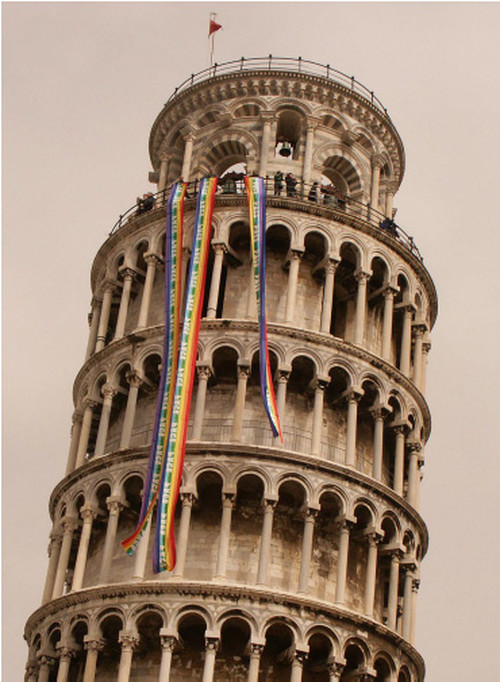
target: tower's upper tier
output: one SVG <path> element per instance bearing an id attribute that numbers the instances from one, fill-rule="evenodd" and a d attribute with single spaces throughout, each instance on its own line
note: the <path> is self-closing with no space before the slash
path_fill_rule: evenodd
<path id="1" fill-rule="evenodd" d="M 339 190 L 354 199 L 381 209 L 385 208 L 388 194 L 393 195 L 399 187 L 403 177 L 405 161 L 403 144 L 386 110 L 373 93 L 353 78 L 329 67 L 301 59 L 268 58 L 264 59 L 243 59 L 218 65 L 192 76 L 177 88 L 158 116 L 152 128 L 149 145 L 151 161 L 159 177 L 163 170 L 167 184 L 185 174 L 186 145 L 190 146 L 189 180 L 211 173 L 221 176 L 232 164 L 245 163 L 247 172 L 272 175 L 278 170 L 291 172 L 304 182 L 332 182 Z M 376 197 L 372 197 L 374 167 L 380 177 Z"/>

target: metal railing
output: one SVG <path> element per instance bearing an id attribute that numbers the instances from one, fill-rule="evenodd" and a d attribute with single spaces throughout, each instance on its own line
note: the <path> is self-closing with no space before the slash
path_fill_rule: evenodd
<path id="1" fill-rule="evenodd" d="M 330 66 L 302 58 L 284 57 L 278 57 L 270 55 L 266 57 L 256 57 L 248 58 L 242 57 L 238 60 L 234 60 L 214 65 L 190 76 L 177 87 L 167 101 L 167 105 L 180 93 L 192 86 L 213 77 L 243 71 L 285 71 L 323 77 L 346 87 L 368 100 L 389 118 L 388 112 L 380 100 L 375 96 L 374 92 L 360 82 L 356 78 Z"/>
<path id="2" fill-rule="evenodd" d="M 290 202 L 290 209 L 298 202 L 302 205 L 315 206 L 331 211 L 333 216 L 341 214 L 355 217 L 371 225 L 401 244 L 422 262 L 424 261 L 412 236 L 408 235 L 403 228 L 391 221 L 381 212 L 359 201 L 326 186 L 305 183 L 300 180 L 293 186 L 283 181 L 281 189 L 276 185 L 274 179 L 266 176 L 265 180 L 266 194 L 266 204 L 271 205 L 277 201 L 283 201 Z M 120 215 L 110 232 L 110 236 L 116 232 L 133 217 L 147 214 L 152 210 L 165 206 L 170 192 L 170 187 L 152 195 L 151 207 L 147 209 L 142 208 L 136 204 Z M 245 192 L 243 177 L 241 173 L 241 178 L 228 180 L 220 179 L 216 197 L 216 206 L 218 198 L 226 198 L 242 196 Z M 199 181 L 193 181 L 188 184 L 186 200 L 197 198 Z"/>

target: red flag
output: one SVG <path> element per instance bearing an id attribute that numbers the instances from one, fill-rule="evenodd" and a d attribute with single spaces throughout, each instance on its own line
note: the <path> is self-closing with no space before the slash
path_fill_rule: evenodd
<path id="1" fill-rule="evenodd" d="M 209 28 L 209 37 L 214 33 L 223 27 L 223 26 L 212 19 L 210 19 Z"/>

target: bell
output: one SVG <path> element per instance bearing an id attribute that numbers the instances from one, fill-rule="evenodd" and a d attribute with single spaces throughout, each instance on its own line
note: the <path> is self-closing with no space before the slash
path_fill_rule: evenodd
<path id="1" fill-rule="evenodd" d="M 283 142 L 279 154 L 280 155 L 284 157 L 289 157 L 291 153 L 291 147 L 289 143 L 287 142 Z"/>

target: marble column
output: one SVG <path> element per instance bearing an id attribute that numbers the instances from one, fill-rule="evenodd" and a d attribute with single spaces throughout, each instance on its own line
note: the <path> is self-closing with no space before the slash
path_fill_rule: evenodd
<path id="1" fill-rule="evenodd" d="M 390 286 L 383 291 L 384 301 L 382 339 L 382 346 L 381 355 L 385 360 L 390 361 L 392 348 L 392 334 L 393 324 L 394 302 L 395 290 Z"/>
<path id="2" fill-rule="evenodd" d="M 408 477 L 407 500 L 415 509 L 418 501 L 418 483 L 420 474 L 419 467 L 419 455 L 422 449 L 420 442 L 412 442 L 408 444 L 409 458 Z"/>
<path id="3" fill-rule="evenodd" d="M 196 369 L 198 378 L 198 382 L 192 433 L 191 440 L 199 440 L 201 439 L 205 408 L 208 381 L 211 375 L 211 368 L 207 365 L 197 365 Z"/>
<path id="4" fill-rule="evenodd" d="M 355 274 L 358 284 L 357 291 L 355 317 L 354 339 L 354 343 L 360 345 L 363 343 L 366 316 L 367 282 L 371 275 L 371 273 L 360 271 Z"/>
<path id="5" fill-rule="evenodd" d="M 139 544 L 135 552 L 135 558 L 133 570 L 132 580 L 136 582 L 144 580 L 146 562 L 149 557 L 148 552 L 150 532 L 151 534 L 152 521 L 148 520 L 145 525 Z"/>
<path id="6" fill-rule="evenodd" d="M 90 506 L 84 506 L 80 512 L 83 521 L 78 550 L 74 571 L 71 591 L 75 591 L 81 589 L 83 582 L 86 566 L 89 546 L 93 522 L 97 515 L 97 510 Z"/>
<path id="7" fill-rule="evenodd" d="M 260 661 L 262 653 L 264 649 L 264 645 L 260 644 L 250 643 L 250 656 L 249 667 L 248 671 L 247 682 L 258 682 L 259 676 Z"/>
<path id="8" fill-rule="evenodd" d="M 117 392 L 116 388 L 109 383 L 107 383 L 102 386 L 101 392 L 103 396 L 103 402 L 96 441 L 94 457 L 104 456 L 111 411 L 113 398 Z"/>
<path id="9" fill-rule="evenodd" d="M 268 165 L 269 149 L 272 123 L 274 119 L 274 114 L 264 113 L 262 116 L 263 123 L 261 148 L 260 153 L 259 176 L 265 179 Z"/>
<path id="10" fill-rule="evenodd" d="M 299 579 L 298 593 L 308 593 L 308 585 L 312 552 L 315 521 L 319 510 L 312 508 L 307 508 L 304 515 L 304 523 L 302 545 L 300 570 Z"/>
<path id="11" fill-rule="evenodd" d="M 108 582 L 116 539 L 119 517 L 120 513 L 124 506 L 121 500 L 116 497 L 107 497 L 106 504 L 109 512 L 107 524 L 106 533 L 102 555 L 99 583 L 104 584 Z"/>
<path id="12" fill-rule="evenodd" d="M 238 364 L 238 380 L 233 419 L 232 430 L 232 440 L 238 442 L 242 440 L 243 420 L 245 404 L 247 382 L 250 375 L 250 366 L 241 364 Z"/>
<path id="13" fill-rule="evenodd" d="M 293 656 L 291 669 L 290 682 L 301 682 L 303 670 L 303 666 L 306 655 L 304 652 L 295 651 Z"/>
<path id="14" fill-rule="evenodd" d="M 372 477 L 378 481 L 382 481 L 382 475 L 384 431 L 384 419 L 388 411 L 384 407 L 377 406 L 370 410 L 374 422 L 373 441 L 373 460 Z"/>
<path id="15" fill-rule="evenodd" d="M 420 580 L 416 576 L 412 582 L 412 603 L 411 616 L 410 639 L 410 643 L 413 644 L 415 643 L 416 626 L 416 613 L 418 592 L 420 584 Z"/>
<path id="16" fill-rule="evenodd" d="M 394 474 L 394 479 L 393 488 L 396 493 L 401 496 L 403 495 L 404 483 L 405 444 L 406 439 L 407 427 L 405 424 L 398 424 L 393 427 L 395 434 Z"/>
<path id="17" fill-rule="evenodd" d="M 394 631 L 396 630 L 398 601 L 399 585 L 400 555 L 399 551 L 397 550 L 390 553 L 390 564 L 389 587 L 388 595 L 387 618 L 387 626 Z"/>
<path id="18" fill-rule="evenodd" d="M 166 156 L 160 156 L 160 165 L 158 183 L 157 187 L 159 193 L 164 191 L 167 186 L 168 169 L 169 163 L 169 158 Z"/>
<path id="19" fill-rule="evenodd" d="M 323 288 L 323 294 L 322 309 L 320 327 L 320 331 L 326 333 L 330 333 L 333 301 L 334 289 L 334 278 L 336 269 L 339 261 L 329 259 L 325 267 L 325 278 Z"/>
<path id="20" fill-rule="evenodd" d="M 115 281 L 107 280 L 104 286 L 104 289 L 100 314 L 95 352 L 97 352 L 103 349 L 106 343 L 107 334 L 112 301 L 113 291 L 116 285 Z"/>
<path id="21" fill-rule="evenodd" d="M 303 251 L 292 249 L 289 255 L 289 262 L 288 285 L 286 306 L 285 319 L 285 323 L 293 324 L 295 319 L 295 313 L 296 297 L 299 269 L 300 261 L 303 255 Z"/>
<path id="22" fill-rule="evenodd" d="M 226 577 L 226 569 L 231 529 L 232 512 L 234 503 L 234 494 L 223 492 L 222 499 L 222 511 L 219 538 L 219 544 L 216 569 L 215 574 L 215 578 L 224 580 Z"/>
<path id="23" fill-rule="evenodd" d="M 410 373 L 411 338 L 411 331 L 413 312 L 413 306 L 409 305 L 403 306 L 403 317 L 400 356 L 399 370 L 408 377 Z"/>
<path id="24" fill-rule="evenodd" d="M 37 682 L 38 670 L 38 664 L 34 661 L 29 661 L 26 666 L 26 673 L 25 682 Z"/>
<path id="25" fill-rule="evenodd" d="M 385 215 L 392 220 L 393 216 L 393 200 L 396 189 L 396 184 L 388 182 L 386 184 L 385 207 Z"/>
<path id="26" fill-rule="evenodd" d="M 91 312 L 89 315 L 89 334 L 85 357 L 86 362 L 94 352 L 96 347 L 99 322 L 101 307 L 101 301 L 94 297 L 91 304 Z"/>
<path id="27" fill-rule="evenodd" d="M 114 337 L 115 340 L 122 338 L 124 334 L 127 318 L 132 284 L 136 277 L 136 273 L 132 268 L 124 267 L 119 269 L 123 279 L 123 283 L 120 303 L 116 326 Z"/>
<path id="28" fill-rule="evenodd" d="M 324 393 L 329 381 L 317 378 L 314 393 L 313 419 L 311 445 L 311 454 L 315 456 L 321 456 L 321 441 L 323 420 Z"/>
<path id="29" fill-rule="evenodd" d="M 54 583 L 61 549 L 62 537 L 59 532 L 52 532 L 50 538 L 48 555 L 49 553 L 49 564 L 44 589 L 42 600 L 42 604 L 47 603 L 52 597 L 54 587 Z"/>
<path id="30" fill-rule="evenodd" d="M 53 656 L 45 655 L 40 655 L 38 658 L 39 667 L 38 670 L 38 682 L 49 682 L 51 668 L 54 667 L 55 662 L 55 658 Z"/>
<path id="31" fill-rule="evenodd" d="M 76 653 L 75 649 L 70 647 L 66 647 L 58 647 L 59 651 L 59 665 L 57 677 L 56 682 L 67 682 L 68 678 L 71 661 L 71 659 L 75 657 Z"/>
<path id="32" fill-rule="evenodd" d="M 345 519 L 340 520 L 340 530 L 339 549 L 337 565 L 337 576 L 336 587 L 335 604 L 342 606 L 344 604 L 347 579 L 347 573 L 350 531 L 351 523 Z"/>
<path id="33" fill-rule="evenodd" d="M 186 557 L 189 533 L 191 513 L 193 504 L 196 498 L 194 494 L 186 492 L 180 494 L 182 505 L 182 509 L 178 537 L 176 564 L 174 571 L 174 575 L 180 577 L 184 577 L 185 561 Z"/>
<path id="34" fill-rule="evenodd" d="M 380 181 L 380 175 L 381 169 L 383 162 L 379 155 L 375 155 L 372 159 L 372 173 L 370 193 L 370 207 L 376 210 L 378 209 L 378 200 Z"/>
<path id="35" fill-rule="evenodd" d="M 84 647 L 87 652 L 83 680 L 83 682 L 94 682 L 95 680 L 98 656 L 99 652 L 104 648 L 104 641 L 94 637 L 85 635 L 84 640 Z"/>
<path id="36" fill-rule="evenodd" d="M 72 418 L 71 438 L 66 471 L 66 476 L 70 474 L 76 467 L 76 461 L 79 441 L 82 427 L 83 415 L 80 411 L 76 410 L 74 411 Z"/>
<path id="37" fill-rule="evenodd" d="M 78 519 L 70 516 L 65 516 L 61 522 L 61 527 L 63 531 L 62 542 L 54 584 L 52 599 L 59 597 L 63 594 L 64 585 L 68 566 L 73 535 L 73 533 L 78 526 Z"/>
<path id="38" fill-rule="evenodd" d="M 422 361 L 421 380 L 419 388 L 421 392 L 425 395 L 426 389 L 426 380 L 428 359 L 428 355 L 430 351 L 431 347 L 431 342 L 424 342 L 422 348 Z"/>
<path id="39" fill-rule="evenodd" d="M 358 405 L 363 393 L 360 391 L 355 389 L 351 389 L 346 392 L 347 404 L 348 402 L 347 415 L 346 442 L 346 454 L 345 463 L 347 466 L 354 467 L 356 466 L 356 451 L 357 429 L 357 421 Z"/>
<path id="40" fill-rule="evenodd" d="M 129 447 L 132 434 L 138 397 L 139 389 L 145 379 L 135 370 L 131 370 L 126 373 L 126 377 L 129 384 L 129 388 L 124 418 L 122 428 L 120 443 L 120 449 L 125 449 Z"/>
<path id="41" fill-rule="evenodd" d="M 427 328 L 425 324 L 414 324 L 413 328 L 415 344 L 414 347 L 414 355 L 413 380 L 419 390 L 422 390 L 422 381 L 423 359 L 423 339 Z"/>
<path id="42" fill-rule="evenodd" d="M 412 603 L 412 596 L 413 582 L 415 578 L 414 571 L 414 564 L 409 564 L 404 566 L 404 585 L 403 608 L 402 637 L 408 641 L 410 641 L 411 633 L 411 626 L 413 606 Z"/>
<path id="43" fill-rule="evenodd" d="M 119 642 L 121 645 L 121 654 L 117 682 L 129 682 L 133 655 L 133 651 L 139 643 L 139 639 L 137 635 L 131 633 L 121 632 L 119 635 Z"/>
<path id="44" fill-rule="evenodd" d="M 279 416 L 283 439 L 283 444 L 278 437 L 274 438 L 274 445 L 278 447 L 284 447 L 286 418 L 286 401 L 287 385 L 290 375 L 290 370 L 286 369 L 278 369 L 278 376 L 276 398 L 277 411 Z"/>
<path id="45" fill-rule="evenodd" d="M 195 136 L 194 135 L 194 130 L 188 130 L 183 134 L 185 143 L 181 174 L 182 181 L 189 182 L 192 155 Z"/>
<path id="46" fill-rule="evenodd" d="M 214 257 L 210 287 L 206 316 L 207 318 L 212 319 L 216 318 L 219 295 L 222 267 L 226 248 L 224 243 L 220 242 L 213 242 L 212 244 L 214 251 Z"/>
<path id="47" fill-rule="evenodd" d="M 314 145 L 314 133 L 317 126 L 315 122 L 308 121 L 306 124 L 306 138 L 304 155 L 303 176 L 303 182 L 307 185 L 311 183 L 312 165 L 312 161 Z"/>
<path id="48" fill-rule="evenodd" d="M 156 270 L 161 262 L 160 257 L 151 252 L 144 254 L 144 259 L 147 265 L 146 275 L 143 288 L 141 302 L 137 324 L 137 328 L 140 329 L 147 327 L 149 312 L 156 274 Z"/>
<path id="49" fill-rule="evenodd" d="M 202 682 L 213 682 L 214 678 L 215 659 L 219 641 L 218 638 L 212 637 L 206 637 L 205 650 L 205 658 L 202 678 Z"/>
<path id="50" fill-rule="evenodd" d="M 268 582 L 268 569 L 270 560 L 272 531 L 274 511 L 278 500 L 264 499 L 263 501 L 264 509 L 264 513 L 259 558 L 257 577 L 257 585 L 267 586 Z"/>
<path id="51" fill-rule="evenodd" d="M 75 469 L 79 468 L 85 464 L 85 457 L 87 453 L 89 439 L 93 416 L 93 411 L 97 404 L 95 400 L 86 399 L 84 402 L 84 410 L 80 432 L 76 456 Z"/>
<path id="52" fill-rule="evenodd" d="M 373 619 L 377 568 L 378 560 L 378 544 L 380 537 L 374 532 L 368 532 L 367 537 L 368 551 L 367 558 L 366 575 L 364 597 L 364 615 Z"/>
<path id="53" fill-rule="evenodd" d="M 174 636 L 166 635 L 162 635 L 160 631 L 160 641 L 162 654 L 161 657 L 160 670 L 158 678 L 158 682 L 170 682 L 170 675 L 172 656 L 176 642 L 176 638 Z"/>

